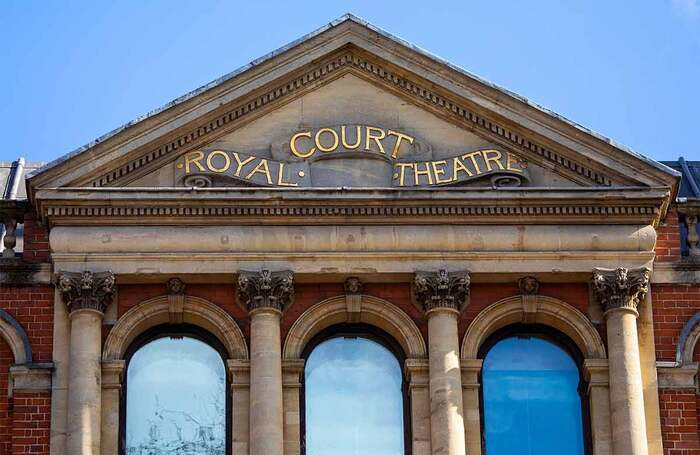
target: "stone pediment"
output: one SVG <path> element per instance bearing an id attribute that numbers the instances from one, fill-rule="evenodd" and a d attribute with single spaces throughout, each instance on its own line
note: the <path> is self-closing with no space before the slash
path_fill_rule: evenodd
<path id="1" fill-rule="evenodd" d="M 670 197 L 676 191 L 677 177 L 674 172 L 461 70 L 349 15 L 322 29 L 168 105 L 48 165 L 29 179 L 29 194 L 39 205 L 43 193 L 52 200 L 77 198 L 68 194 L 76 188 L 92 188 L 105 199 L 110 189 L 199 188 L 301 190 L 315 188 L 390 188 L 395 190 L 533 188 L 549 188 L 553 193 L 564 189 L 645 188 Z"/>

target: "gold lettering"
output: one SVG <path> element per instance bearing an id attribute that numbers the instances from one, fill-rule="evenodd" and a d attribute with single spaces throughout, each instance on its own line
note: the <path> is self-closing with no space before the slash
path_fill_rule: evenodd
<path id="1" fill-rule="evenodd" d="M 437 161 L 432 161 L 431 163 L 434 175 L 435 175 L 435 180 L 436 184 L 441 184 L 448 183 L 452 181 L 450 178 L 443 180 L 440 178 L 445 172 L 444 167 L 442 167 L 446 165 L 446 160 L 441 160 Z M 440 166 L 438 169 L 438 165 Z"/>
<path id="2" fill-rule="evenodd" d="M 520 163 L 521 161 L 518 157 L 509 152 L 507 152 L 507 164 L 506 166 L 507 170 L 513 171 L 515 172 L 522 173 L 523 171 L 522 169 L 518 169 L 511 166 L 515 163 Z"/>
<path id="3" fill-rule="evenodd" d="M 323 128 L 319 129 L 315 136 L 315 144 L 319 151 L 324 152 L 331 152 L 338 147 L 339 139 L 337 133 L 333 129 L 329 128 Z M 333 144 L 329 147 L 324 147 L 321 142 L 320 137 L 322 133 L 330 133 L 333 138 Z"/>
<path id="4" fill-rule="evenodd" d="M 260 163 L 248 174 L 245 178 L 249 180 L 255 173 L 260 173 L 266 176 L 267 182 L 271 185 L 273 184 L 271 176 L 269 170 L 268 165 L 268 161 L 265 159 L 261 159 Z"/>
<path id="5" fill-rule="evenodd" d="M 496 150 L 487 150 L 482 152 L 486 166 L 488 171 L 492 171 L 491 162 L 495 162 L 500 169 L 501 170 L 506 170 L 500 161 L 499 161 L 502 157 L 501 152 Z M 493 154 L 493 156 L 489 158 L 489 154 Z"/>
<path id="6" fill-rule="evenodd" d="M 289 182 L 285 182 L 283 181 L 284 169 L 285 163 L 280 162 L 279 165 L 277 184 L 277 185 L 282 186 L 286 186 L 295 187 L 299 185 L 297 183 Z"/>
<path id="7" fill-rule="evenodd" d="M 379 141 L 385 137 L 385 133 L 382 129 L 370 126 L 366 126 L 366 133 L 365 150 L 372 151 L 370 147 L 370 141 L 373 140 L 377 144 L 380 153 L 385 154 L 385 151 L 381 142 Z M 378 133 L 380 134 L 372 134 L 372 132 Z"/>
<path id="8" fill-rule="evenodd" d="M 201 151 L 197 151 L 193 152 L 185 154 L 185 173 L 190 174 L 190 164 L 194 164 L 201 172 L 205 172 L 205 168 L 198 162 L 204 158 L 204 153 Z"/>
<path id="9" fill-rule="evenodd" d="M 238 153 L 236 152 L 232 152 L 233 156 L 237 163 L 237 168 L 235 172 L 235 177 L 240 177 L 240 173 L 244 165 L 254 160 L 255 157 L 251 156 L 242 161 L 241 160 Z"/>
<path id="10" fill-rule="evenodd" d="M 311 132 L 305 131 L 306 132 L 295 133 L 290 140 L 290 148 L 292 153 L 296 156 L 302 158 L 307 158 L 311 156 L 315 153 L 316 149 L 313 147 L 306 152 L 302 152 L 298 151 L 296 144 L 297 140 L 302 137 L 306 137 L 311 138 L 312 136 Z"/>
<path id="11" fill-rule="evenodd" d="M 413 167 L 413 163 L 396 163 L 396 166 L 400 169 L 399 176 L 399 186 L 403 187 L 405 185 L 404 181 L 405 177 L 405 169 L 409 167 Z"/>
<path id="12" fill-rule="evenodd" d="M 474 156 L 478 154 L 481 154 L 481 151 L 478 151 L 463 155 L 461 158 L 463 159 L 467 159 L 467 158 L 471 159 L 471 161 L 475 169 L 477 175 L 481 174 L 482 172 Z"/>
<path id="13" fill-rule="evenodd" d="M 421 175 L 425 175 L 428 177 L 428 181 L 429 185 L 433 185 L 434 184 L 429 164 L 428 162 L 427 162 L 421 164 L 424 164 L 426 168 L 424 171 L 419 170 L 418 168 L 420 163 L 415 163 L 414 168 L 414 174 L 415 184 L 418 185 L 420 184 L 419 177 Z"/>
<path id="14" fill-rule="evenodd" d="M 230 157 L 224 151 L 218 150 L 210 152 L 207 158 L 207 166 L 212 172 L 222 173 L 228 170 L 231 164 Z M 224 159 L 224 166 L 220 168 L 215 168 L 213 162 L 213 156 L 222 156 Z"/>
<path id="15" fill-rule="evenodd" d="M 410 136 L 397 132 L 389 130 L 387 134 L 396 136 L 397 138 L 392 151 L 391 157 L 396 159 L 400 150 L 400 147 L 402 140 L 406 140 L 412 144 L 414 140 L 414 138 Z"/>
<path id="16" fill-rule="evenodd" d="M 473 176 L 472 172 L 468 169 L 462 161 L 462 158 L 455 156 L 453 159 L 453 181 L 458 181 L 458 172 L 460 171 L 465 172 L 468 177 Z"/>
<path id="17" fill-rule="evenodd" d="M 341 128 L 341 140 L 342 144 L 345 149 L 352 150 L 356 149 L 360 146 L 361 140 L 361 126 L 356 126 L 356 142 L 351 145 L 347 143 L 346 127 L 344 124 Z"/>

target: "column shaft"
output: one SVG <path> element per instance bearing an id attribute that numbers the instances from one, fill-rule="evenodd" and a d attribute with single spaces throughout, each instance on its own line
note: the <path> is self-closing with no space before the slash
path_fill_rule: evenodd
<path id="1" fill-rule="evenodd" d="M 637 312 L 627 308 L 610 309 L 606 314 L 609 357 L 611 411 L 613 448 L 616 455 L 648 455 L 648 451 L 641 370 L 637 330 Z"/>
<path id="2" fill-rule="evenodd" d="M 69 381 L 66 453 L 73 455 L 100 455 L 101 415 L 101 343 L 102 313 L 96 310 L 88 309 L 78 309 L 70 313 L 71 323 L 69 366 Z"/>
<path id="3" fill-rule="evenodd" d="M 280 312 L 270 308 L 260 308 L 251 312 L 251 353 L 250 376 L 250 455 L 283 455 L 283 402 L 281 356 L 280 325 Z"/>
<path id="4" fill-rule="evenodd" d="M 429 360 L 431 411 L 431 438 L 432 454 L 437 455 L 465 455 L 465 440 L 463 414 L 463 405 L 457 319 L 459 312 L 449 309 L 439 308 L 428 311 Z"/>

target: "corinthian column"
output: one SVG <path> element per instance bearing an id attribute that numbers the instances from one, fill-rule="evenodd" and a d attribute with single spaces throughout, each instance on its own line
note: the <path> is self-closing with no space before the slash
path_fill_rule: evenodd
<path id="1" fill-rule="evenodd" d="M 613 450 L 616 455 L 648 455 L 642 380 L 637 328 L 638 306 L 648 291 L 650 272 L 648 268 L 632 269 L 619 268 L 615 269 L 593 269 L 593 290 L 604 308 L 606 321 L 608 346 Z"/>
<path id="2" fill-rule="evenodd" d="M 467 272 L 459 272 L 449 273 L 444 270 L 437 272 L 417 272 L 414 281 L 416 298 L 428 317 L 429 356 L 429 384 L 431 408 L 431 445 L 433 454 L 448 455 L 465 455 L 465 439 L 463 417 L 463 405 L 458 333 L 458 317 L 465 305 L 469 290 L 470 279 Z"/>
<path id="3" fill-rule="evenodd" d="M 106 307 L 110 303 L 115 284 L 114 275 L 110 272 L 95 273 L 86 271 L 82 273 L 59 272 L 57 276 L 57 286 L 69 311 L 71 328 L 69 355 L 69 370 L 66 453 L 80 455 L 100 455 L 101 418 L 101 342 L 102 320 Z"/>
<path id="4" fill-rule="evenodd" d="M 260 272 L 239 271 L 238 288 L 238 299 L 249 311 L 251 320 L 250 403 L 250 455 L 283 455 L 283 393 L 281 359 L 280 318 L 283 310 L 292 302 L 294 293 L 293 282 L 293 275 L 292 271 L 272 272 L 264 269 Z"/>

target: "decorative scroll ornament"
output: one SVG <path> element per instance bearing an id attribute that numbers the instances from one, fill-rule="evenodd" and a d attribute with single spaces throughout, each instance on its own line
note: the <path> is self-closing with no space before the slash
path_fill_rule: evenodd
<path id="1" fill-rule="evenodd" d="M 168 295 L 184 295 L 186 286 L 182 280 L 178 278 L 170 278 L 166 283 L 166 287 Z"/>
<path id="2" fill-rule="evenodd" d="M 531 276 L 526 276 L 518 280 L 518 284 L 519 290 L 521 295 L 537 295 L 539 292 L 540 283 L 535 277 Z"/>
<path id="3" fill-rule="evenodd" d="M 363 290 L 363 285 L 358 277 L 350 277 L 345 280 L 344 287 L 345 293 L 349 295 L 355 295 L 362 294 Z"/>
<path id="4" fill-rule="evenodd" d="M 649 289 L 649 280 L 652 272 L 647 268 L 629 269 L 620 267 L 616 269 L 607 269 L 597 268 L 593 270 L 593 278 L 592 283 L 594 292 L 606 311 L 614 309 L 625 308 L 637 311 L 638 306 L 640 301 L 644 299 Z"/>
<path id="5" fill-rule="evenodd" d="M 94 273 L 90 271 L 85 271 L 81 273 L 71 272 L 58 272 L 56 279 L 56 283 L 64 301 L 68 308 L 69 312 L 82 309 L 89 309 L 96 310 L 103 313 L 111 301 L 115 287 L 115 276 L 111 271 Z"/>
<path id="6" fill-rule="evenodd" d="M 414 294 L 419 304 L 426 313 L 432 310 L 440 308 L 446 308 L 458 311 L 462 311 L 466 304 L 469 293 L 470 279 L 468 271 L 452 272 L 448 272 L 444 269 L 437 272 L 418 271 L 415 276 L 414 283 Z"/>
<path id="7" fill-rule="evenodd" d="M 240 271 L 238 281 L 238 298 L 240 303 L 244 305 L 251 312 L 260 308 L 270 308 L 281 311 L 288 307 L 293 301 L 294 296 L 293 271 L 287 271 L 271 272 L 268 270 L 263 270 L 260 272 Z"/>

